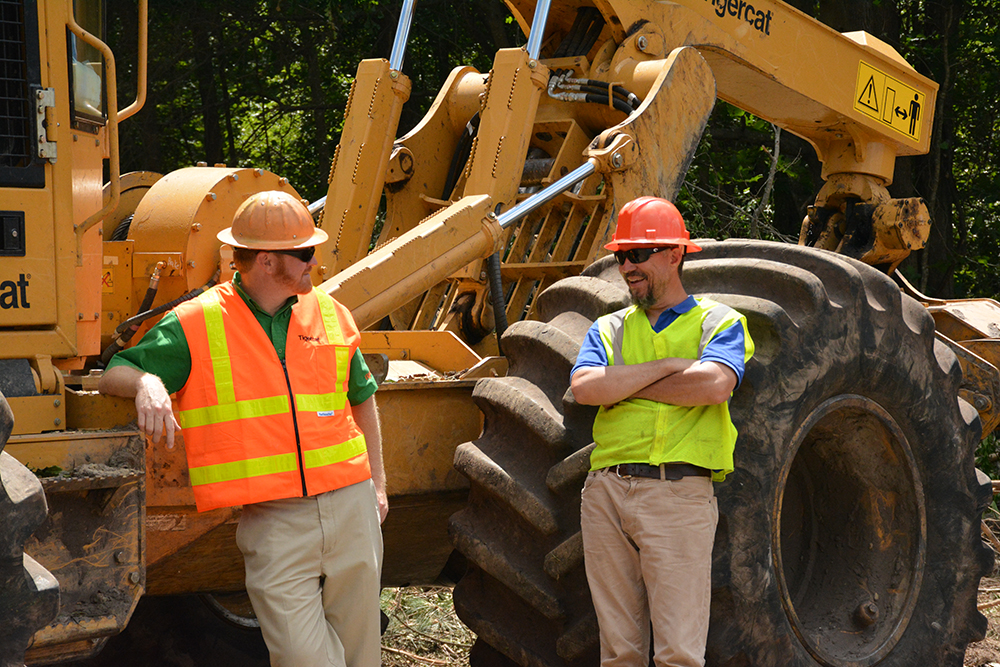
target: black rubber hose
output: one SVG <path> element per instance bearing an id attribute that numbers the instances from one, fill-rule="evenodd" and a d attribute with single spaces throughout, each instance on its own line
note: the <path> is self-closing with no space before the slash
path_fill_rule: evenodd
<path id="1" fill-rule="evenodd" d="M 604 27 L 605 23 L 603 18 L 597 10 L 596 14 L 583 39 L 583 43 L 579 48 L 579 55 L 587 55 L 598 39 Z"/>
<path id="2" fill-rule="evenodd" d="M 628 115 L 632 113 L 634 110 L 628 103 L 616 97 L 611 97 L 611 105 L 616 109 Z M 587 93 L 585 97 L 586 102 L 602 104 L 606 107 L 609 103 L 609 99 L 607 95 L 599 95 L 591 93 Z"/>
<path id="3" fill-rule="evenodd" d="M 496 334 L 498 349 L 498 354 L 503 355 L 501 338 L 508 326 L 506 314 L 506 302 L 502 282 L 500 254 L 498 250 L 487 258 L 487 267 L 489 278 L 490 292 L 493 308 Z"/>
<path id="4" fill-rule="evenodd" d="M 147 320 L 171 309 L 184 302 L 199 296 L 217 283 L 221 272 L 217 271 L 211 280 L 201 287 L 195 289 L 168 303 L 159 306 L 151 310 L 145 310 L 125 321 L 116 328 L 115 334 L 119 336 L 103 351 L 101 358 L 102 363 L 106 365 L 116 353 L 123 349 L 142 323 Z"/>
<path id="5" fill-rule="evenodd" d="M 619 84 L 612 84 L 611 88 L 615 96 L 620 98 L 627 102 L 633 109 L 638 108 L 642 101 L 633 93 L 629 91 Z M 581 90 L 588 86 L 596 88 L 601 92 L 606 93 L 609 87 L 607 82 L 591 79 L 587 79 L 581 84 Z"/>
<path id="6" fill-rule="evenodd" d="M 441 200 L 449 200 L 453 192 L 462 171 L 471 153 L 472 144 L 478 132 L 480 120 L 479 112 L 476 112 L 467 124 L 465 129 L 457 145 L 450 164 L 441 196 Z"/>
<path id="7" fill-rule="evenodd" d="M 576 48 L 577 42 L 581 36 L 584 21 L 587 19 L 585 13 L 581 7 L 578 9 L 572 26 L 566 36 L 559 45 L 553 54 L 554 58 L 566 57 L 576 55 L 573 51 Z"/>

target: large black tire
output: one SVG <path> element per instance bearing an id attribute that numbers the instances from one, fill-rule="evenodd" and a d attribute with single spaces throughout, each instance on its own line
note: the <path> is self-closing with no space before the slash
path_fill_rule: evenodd
<path id="1" fill-rule="evenodd" d="M 220 617 L 217 610 L 197 595 L 183 596 L 145 596 L 141 598 L 127 627 L 122 633 L 110 638 L 101 653 L 93 658 L 76 663 L 76 667 L 187 667 L 191 665 L 209 665 L 213 667 L 266 667 L 270 664 L 269 655 L 259 628 L 241 627 Z"/>
<path id="2" fill-rule="evenodd" d="M 735 471 L 718 489 L 720 520 L 713 557 L 713 601 L 707 661 L 710 666 L 961 666 L 966 644 L 984 636 L 987 621 L 976 609 L 977 582 L 992 566 L 992 553 L 981 544 L 979 519 L 991 495 L 988 481 L 974 470 L 974 453 L 981 429 L 975 411 L 957 396 L 961 372 L 953 353 L 935 339 L 933 322 L 920 304 L 902 295 L 891 280 L 866 265 L 832 253 L 782 244 L 741 241 L 708 244 L 685 262 L 684 281 L 689 292 L 710 295 L 746 314 L 757 351 L 730 405 L 739 431 Z M 451 523 L 455 543 L 471 562 L 468 573 L 455 588 L 457 613 L 480 637 L 483 664 L 594 665 L 598 661 L 596 624 L 586 590 L 579 530 L 579 488 L 585 475 L 593 412 L 576 405 L 568 388 L 568 371 L 588 324 L 597 316 L 621 305 L 627 296 L 609 257 L 578 277 L 562 281 L 540 296 L 540 321 L 514 324 L 503 341 L 512 365 L 507 378 L 480 381 L 474 393 L 486 417 L 483 437 L 458 449 L 455 464 L 472 481 L 469 504 Z"/>
<path id="3" fill-rule="evenodd" d="M 59 602 L 58 584 L 54 576 L 23 551 L 25 541 L 46 518 L 47 507 L 43 490 L 37 477 L 10 455 L 2 451 L 12 431 L 13 417 L 7 402 L 0 393 L 0 667 L 22 667 L 24 655 L 34 633 L 50 622 L 58 614 Z"/>

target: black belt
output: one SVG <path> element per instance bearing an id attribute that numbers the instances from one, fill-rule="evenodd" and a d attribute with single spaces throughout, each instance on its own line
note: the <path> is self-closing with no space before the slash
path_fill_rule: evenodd
<path id="1" fill-rule="evenodd" d="M 607 470 L 623 478 L 632 477 L 639 477 L 661 479 L 661 467 L 666 480 L 675 481 L 688 476 L 694 476 L 711 477 L 711 471 L 705 468 L 685 463 L 667 463 L 656 466 L 639 463 L 628 463 L 609 467 Z"/>

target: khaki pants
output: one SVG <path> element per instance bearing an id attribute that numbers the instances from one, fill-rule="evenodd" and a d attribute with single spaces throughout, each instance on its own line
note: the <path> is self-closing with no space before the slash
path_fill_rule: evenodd
<path id="1" fill-rule="evenodd" d="M 381 662 L 379 599 L 382 541 L 373 482 L 366 481 L 313 497 L 288 499 L 245 505 L 235 539 L 245 558 L 247 590 L 269 651 L 272 667 L 377 667 Z"/>
<path id="2" fill-rule="evenodd" d="M 622 478 L 606 470 L 590 473 L 583 488 L 581 518 L 586 571 L 599 624 L 602 667 L 645 667 L 649 660 L 650 625 L 654 641 L 654 663 L 659 667 L 703 667 L 708 632 L 711 591 L 711 555 L 719 512 L 709 477 L 687 477 L 674 481 L 643 478 Z"/>

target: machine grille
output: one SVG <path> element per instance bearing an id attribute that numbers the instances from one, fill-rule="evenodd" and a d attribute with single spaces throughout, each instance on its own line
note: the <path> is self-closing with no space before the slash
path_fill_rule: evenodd
<path id="1" fill-rule="evenodd" d="M 0 167 L 26 167 L 32 160 L 32 143 L 30 139 L 30 113 L 27 50 L 23 0 L 0 0 Z"/>

